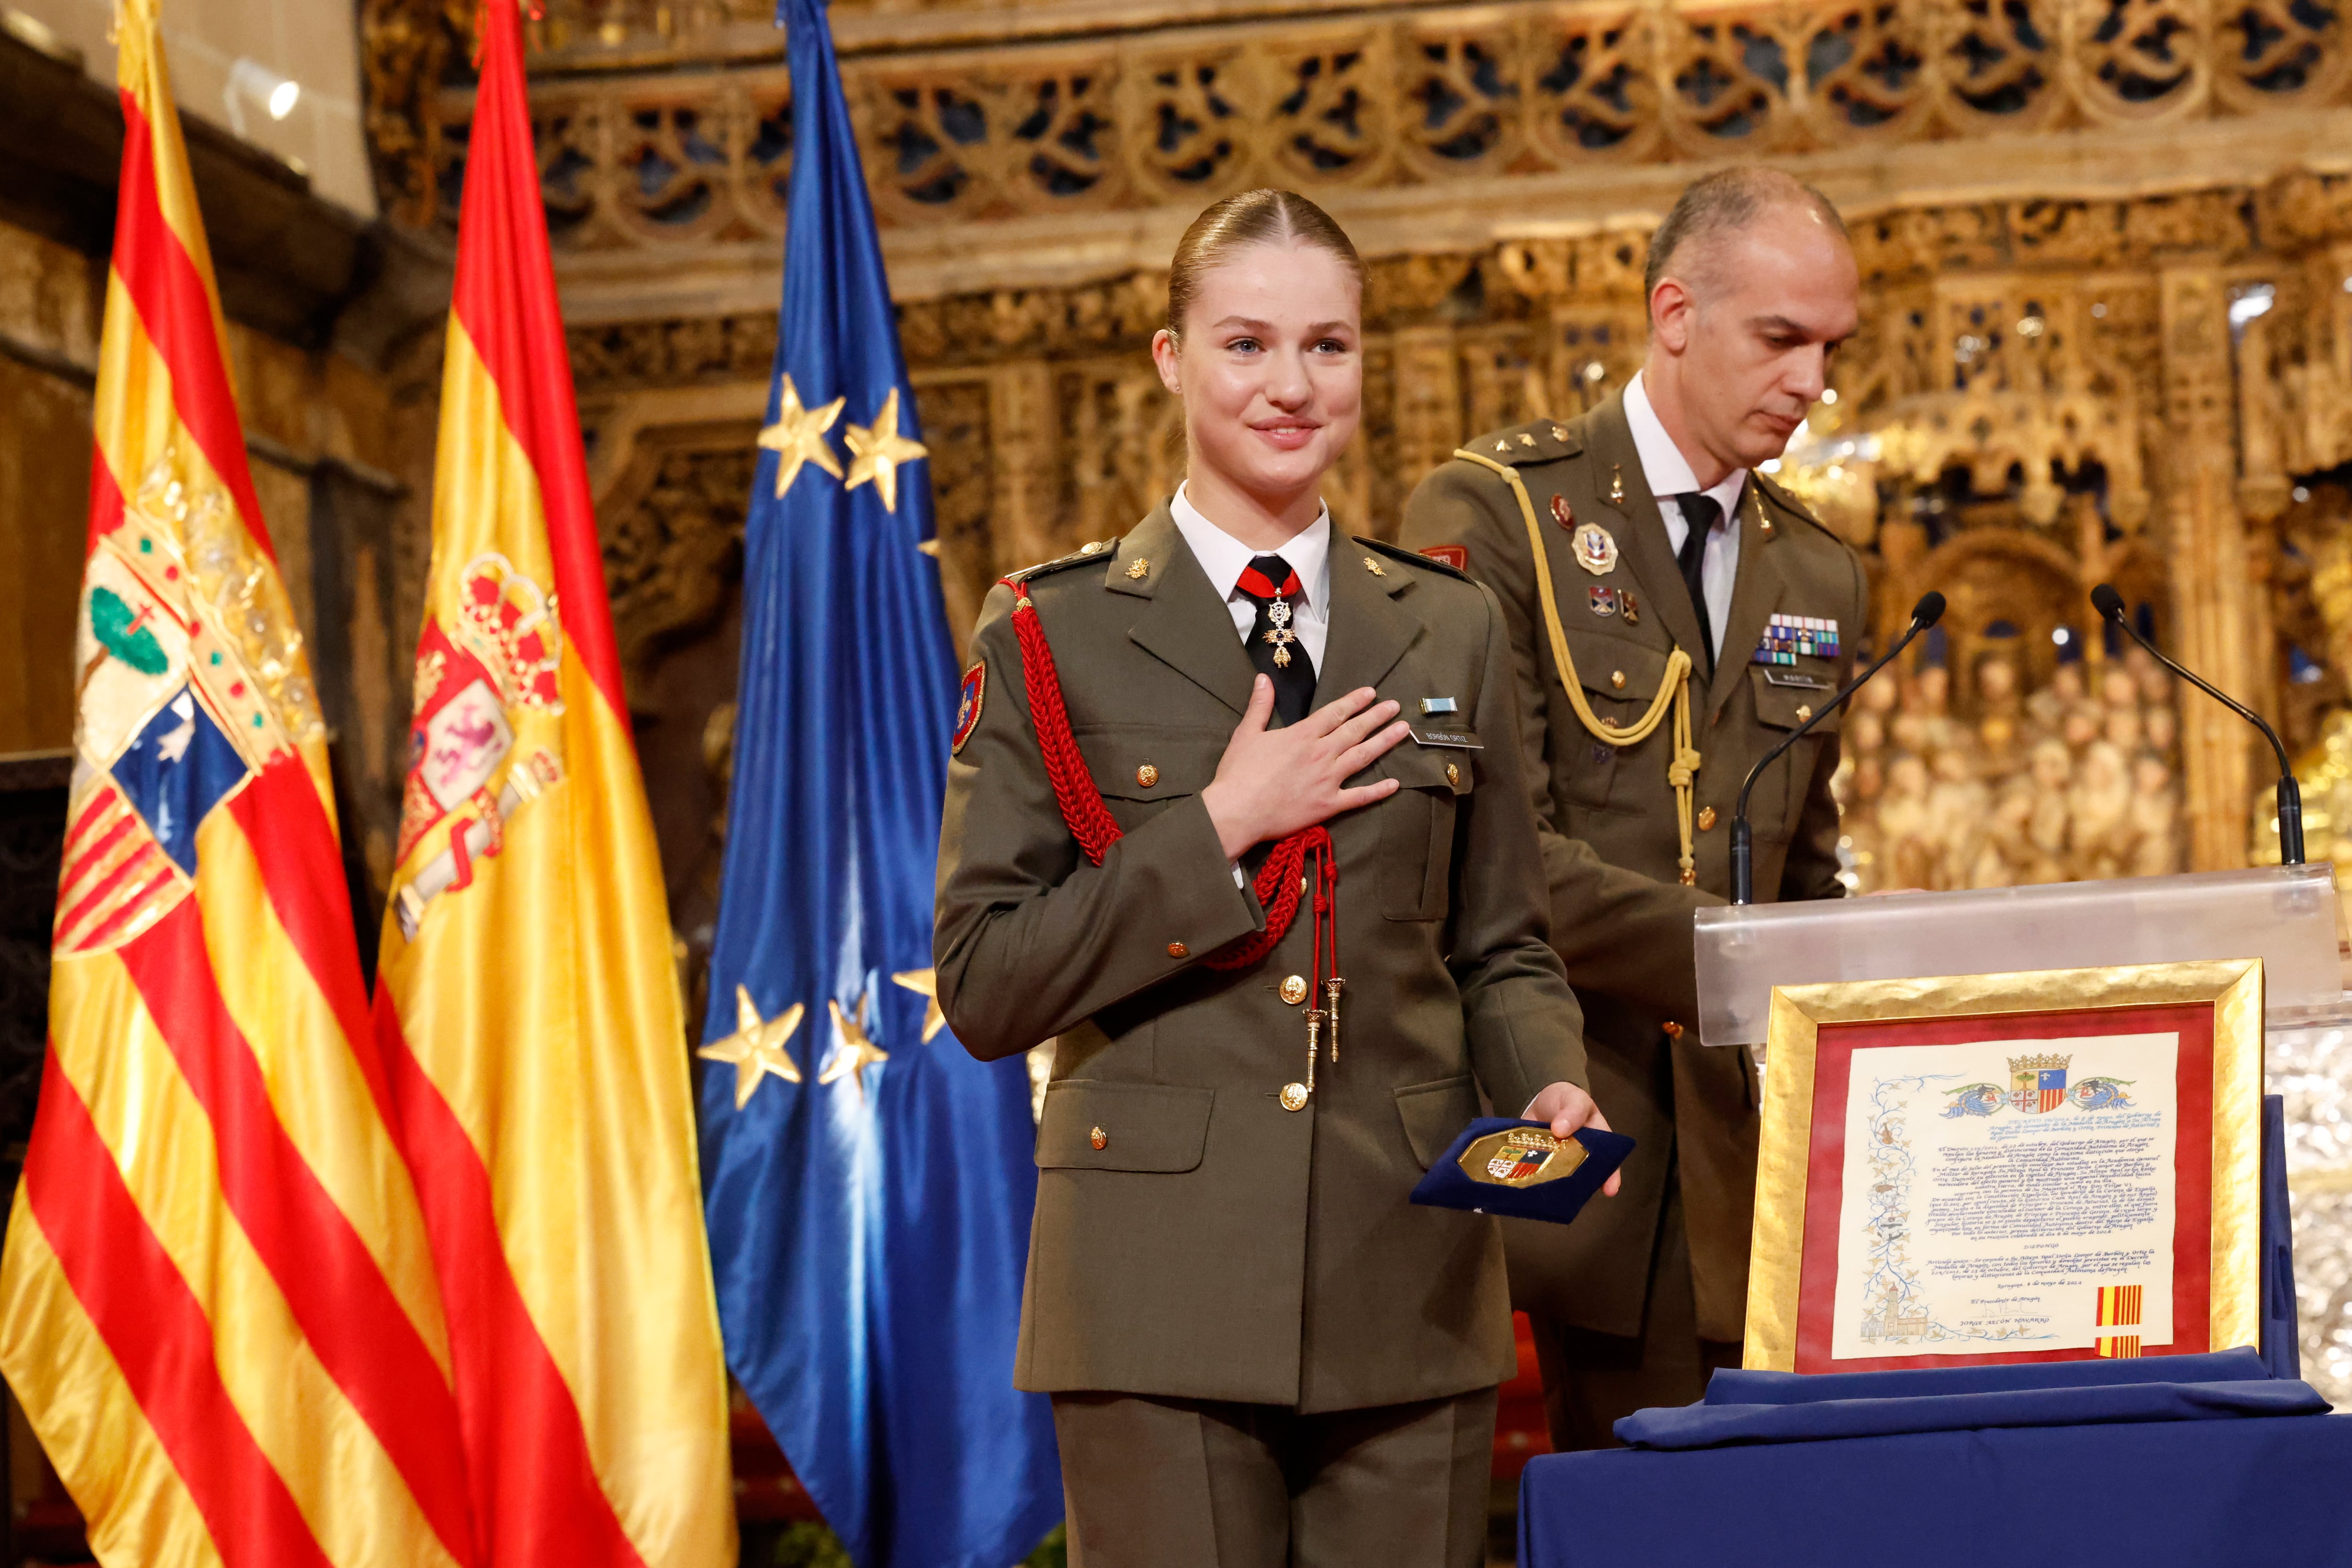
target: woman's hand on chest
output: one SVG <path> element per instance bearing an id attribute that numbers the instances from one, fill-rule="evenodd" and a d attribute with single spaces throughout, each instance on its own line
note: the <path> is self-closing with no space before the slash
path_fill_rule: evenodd
<path id="1" fill-rule="evenodd" d="M 1283 837 L 1386 798 L 1401 786 L 1394 778 L 1348 788 L 1343 782 L 1371 764 L 1411 734 L 1395 700 L 1380 700 L 1370 687 L 1349 692 L 1290 726 L 1268 729 L 1275 699 L 1272 683 L 1261 674 L 1254 681 L 1251 700 L 1202 797 L 1227 858 L 1237 860 L 1256 844 Z"/>

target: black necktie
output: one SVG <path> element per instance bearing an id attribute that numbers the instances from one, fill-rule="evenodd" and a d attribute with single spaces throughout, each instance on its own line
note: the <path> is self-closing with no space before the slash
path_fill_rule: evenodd
<path id="1" fill-rule="evenodd" d="M 1297 722 L 1308 713 L 1316 683 L 1314 666 L 1295 628 L 1294 614 L 1304 591 L 1295 572 L 1280 555 L 1255 556 L 1241 574 L 1236 587 L 1256 605 L 1255 616 L 1245 643 L 1252 664 L 1274 681 L 1276 726 Z"/>
<path id="2" fill-rule="evenodd" d="M 1686 536 L 1677 555 L 1677 564 L 1688 592 L 1697 619 L 1708 680 L 1712 680 L 1716 664 L 1713 629 L 1703 581 L 1703 566 L 1706 546 L 1721 512 L 1718 504 L 1710 497 L 1699 492 L 1673 497 L 1686 521 Z"/>

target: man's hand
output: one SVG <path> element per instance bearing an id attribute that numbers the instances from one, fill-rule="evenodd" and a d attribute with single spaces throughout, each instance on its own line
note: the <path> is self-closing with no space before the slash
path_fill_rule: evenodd
<path id="1" fill-rule="evenodd" d="M 1554 1137 L 1566 1138 L 1583 1126 L 1610 1131 L 1606 1121 L 1587 1091 L 1568 1082 L 1554 1082 L 1541 1090 L 1529 1104 L 1521 1120 L 1546 1120 Z M 1612 1172 L 1601 1190 L 1604 1195 L 1615 1196 L 1621 1186 L 1621 1173 Z"/>
<path id="2" fill-rule="evenodd" d="M 1377 693 L 1370 687 L 1350 691 L 1288 727 L 1267 729 L 1274 704 L 1273 682 L 1262 673 L 1255 678 L 1250 702 L 1202 797 L 1227 858 L 1235 861 L 1258 843 L 1279 839 L 1348 811 L 1387 798 L 1402 785 L 1393 778 L 1348 789 L 1341 783 L 1378 759 L 1411 733 L 1406 722 L 1389 723 L 1400 710 L 1396 700 L 1372 701 Z"/>

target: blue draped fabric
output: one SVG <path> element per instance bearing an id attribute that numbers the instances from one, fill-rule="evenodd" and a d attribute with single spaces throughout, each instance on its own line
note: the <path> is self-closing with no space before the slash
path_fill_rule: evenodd
<path id="1" fill-rule="evenodd" d="M 2352 1563 L 2352 1416 L 2315 1415 L 2276 1419 L 2176 1421 L 1944 1432 L 1666 1452 L 1613 1450 L 1536 1457 L 1522 1474 L 1518 1563 L 1521 1568 L 1852 1568 L 1890 1563 L 1906 1568 L 2204 1568 Z"/>
<path id="2" fill-rule="evenodd" d="M 937 840 L 958 680 L 935 561 L 929 479 L 870 206 L 819 0 L 782 0 L 793 89 L 789 226 L 774 382 L 747 522 L 734 771 L 698 1097 L 706 1208 L 729 1363 L 815 1503 L 861 1568 L 1008 1568 L 1059 1519 L 1061 1496 L 1048 1403 L 1011 1387 L 1034 1173 L 1028 1082 L 1021 1062 L 976 1064 L 940 1025 L 929 996 Z"/>
<path id="3" fill-rule="evenodd" d="M 1698 1403 L 1685 1407 L 1646 1409 L 1615 1423 L 1616 1436 L 1631 1447 L 1658 1450 L 1696 1449 L 1740 1443 L 1786 1443 L 1952 1430 L 2326 1415 L 2330 1406 L 2307 1383 L 2267 1378 L 2256 1353 L 2250 1347 L 2242 1353 L 2254 1366 L 2252 1379 L 2206 1382 L 2129 1380 L 2099 1384 L 1823 1399 L 1763 1404 Z"/>

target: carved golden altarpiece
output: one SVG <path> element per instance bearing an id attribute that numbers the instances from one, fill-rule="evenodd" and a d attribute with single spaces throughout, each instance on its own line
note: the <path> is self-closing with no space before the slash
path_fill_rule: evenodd
<path id="1" fill-rule="evenodd" d="M 1209 199 L 1259 184 L 1293 185 L 1330 207 L 1370 260 L 1366 423 L 1328 497 L 1345 527 L 1389 534 L 1412 483 L 1477 430 L 1589 406 L 1640 363 L 1646 233 L 1693 173 L 1733 160 L 1771 160 L 1821 184 L 1852 223 L 1864 280 L 1864 328 L 1781 472 L 1870 563 L 1879 638 L 1929 585 L 1951 596 L 1935 658 L 1876 689 L 1850 723 L 1844 799 L 1852 884 L 1955 887 L 2237 865 L 2276 851 L 2261 764 L 2242 722 L 2108 646 L 2084 595 L 2110 579 L 2170 651 L 2275 718 L 2311 773 L 2313 853 L 2352 854 L 2352 57 L 2340 8 L 2316 0 L 2158 0 L 1404 5 L 1332 0 L 835 0 L 832 13 L 930 449 L 947 596 L 960 636 L 998 573 L 1122 531 L 1178 479 L 1175 415 L 1146 357 L 1175 235 Z M 682 930 L 708 918 L 726 744 L 740 535 L 773 340 L 791 136 L 789 80 L 766 0 L 547 0 L 534 26 L 533 105 L 610 579 Z M 468 0 L 363 0 L 370 134 L 384 208 L 427 240 L 448 241 L 465 160 Z M 2352 1386 L 2352 1344 L 2335 1346 L 2352 1291 L 2352 1174 L 2305 1181 L 2306 1331 L 2322 1382 Z M 2299 1161 L 2352 1173 L 2351 1075 L 2302 1061 Z"/>

